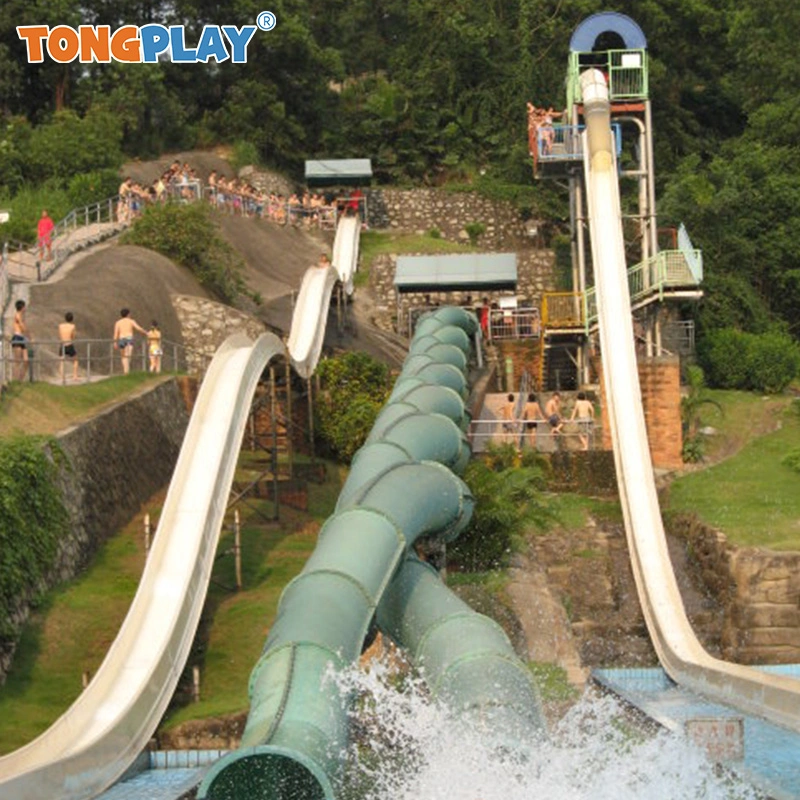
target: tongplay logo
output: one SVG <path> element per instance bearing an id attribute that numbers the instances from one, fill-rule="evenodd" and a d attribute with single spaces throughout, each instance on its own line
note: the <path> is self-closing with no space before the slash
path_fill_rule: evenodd
<path id="1" fill-rule="evenodd" d="M 46 55 L 55 62 L 68 63 L 77 60 L 82 63 L 109 63 L 113 61 L 136 63 L 156 63 L 161 56 L 177 63 L 207 63 L 212 59 L 219 63 L 229 60 L 233 63 L 246 63 L 248 46 L 257 29 L 272 30 L 278 21 L 272 12 L 264 11 L 257 16 L 257 24 L 239 27 L 232 25 L 204 25 L 195 47 L 187 47 L 184 25 L 164 26 L 157 23 L 142 26 L 126 25 L 112 31 L 109 25 L 81 25 L 77 29 L 66 25 L 59 25 L 52 28 L 46 25 L 20 26 L 16 28 L 19 38 L 26 43 L 29 63 L 42 63 Z"/>

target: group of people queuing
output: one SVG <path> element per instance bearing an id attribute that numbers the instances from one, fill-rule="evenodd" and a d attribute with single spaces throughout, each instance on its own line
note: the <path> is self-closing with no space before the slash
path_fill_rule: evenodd
<path id="1" fill-rule="evenodd" d="M 566 419 L 562 406 L 562 397 L 560 391 L 555 391 L 547 401 L 543 409 L 536 394 L 530 392 L 522 403 L 514 393 L 509 393 L 502 411 L 503 441 L 518 446 L 524 443 L 536 449 L 537 434 L 542 434 L 538 426 L 547 426 L 546 432 L 555 437 L 561 435 L 566 422 L 576 423 L 578 427 L 577 432 L 582 451 L 589 449 L 594 427 L 595 413 L 594 405 L 588 398 L 585 392 L 579 392 L 572 408 L 570 416 Z"/>
<path id="2" fill-rule="evenodd" d="M 127 224 L 140 215 L 147 204 L 166 202 L 170 199 L 188 203 L 204 198 L 212 207 L 234 215 L 267 219 L 281 225 L 303 226 L 309 228 L 330 229 L 334 227 L 338 215 L 364 213 L 362 192 L 357 188 L 343 196 L 308 192 L 295 192 L 287 196 L 281 193 L 262 190 L 245 180 L 212 170 L 205 184 L 199 177 L 195 169 L 185 162 L 176 161 L 156 180 L 147 187 L 127 176 L 120 186 L 117 213 L 118 221 Z"/>
<path id="3" fill-rule="evenodd" d="M 122 182 L 118 190 L 119 198 L 117 206 L 117 220 L 126 225 L 142 214 L 145 205 L 165 202 L 169 199 L 176 199 L 185 202 L 201 199 L 203 191 L 203 184 L 196 172 L 188 163 L 176 161 L 150 185 L 145 185 L 127 176 Z"/>
<path id="4" fill-rule="evenodd" d="M 136 333 L 140 334 L 147 339 L 148 371 L 156 374 L 161 372 L 163 351 L 162 333 L 155 319 L 147 330 L 131 318 L 129 308 L 122 308 L 113 330 L 113 348 L 118 351 L 123 374 L 129 374 Z M 21 381 L 30 375 L 31 361 L 33 354 L 33 342 L 25 316 L 27 308 L 26 301 L 20 299 L 15 302 L 15 310 L 11 340 L 12 362 L 11 379 Z M 79 381 L 79 364 L 77 328 L 73 312 L 67 311 L 58 326 L 58 352 L 59 378 L 62 382 L 66 382 L 65 366 L 69 361 L 72 365 L 71 380 Z"/>

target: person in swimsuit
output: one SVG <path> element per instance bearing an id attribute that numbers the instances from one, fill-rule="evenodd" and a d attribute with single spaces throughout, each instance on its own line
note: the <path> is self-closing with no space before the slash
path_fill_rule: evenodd
<path id="1" fill-rule="evenodd" d="M 547 403 L 545 409 L 545 413 L 553 435 L 560 434 L 563 426 L 563 421 L 561 417 L 561 398 L 560 393 L 556 390 Z"/>
<path id="2" fill-rule="evenodd" d="M 59 349 L 60 363 L 60 377 L 63 383 L 64 377 L 64 363 L 67 358 L 72 359 L 73 365 L 72 380 L 78 380 L 78 358 L 75 346 L 76 327 L 74 323 L 74 317 L 71 311 L 65 314 L 65 321 L 59 324 L 58 329 L 60 345 Z"/>
<path id="3" fill-rule="evenodd" d="M 328 269 L 331 265 L 330 260 L 326 253 L 321 253 L 317 266 L 322 269 Z"/>
<path id="4" fill-rule="evenodd" d="M 527 434 L 527 438 L 529 446 L 535 449 L 536 445 L 537 427 L 539 422 L 545 422 L 537 397 L 535 393 L 529 393 L 525 408 L 525 415 Z"/>
<path id="5" fill-rule="evenodd" d="M 139 325 L 136 321 L 129 317 L 130 311 L 126 307 L 120 310 L 120 318 L 116 321 L 113 334 L 114 343 L 114 347 L 119 350 L 123 373 L 128 375 L 130 367 L 130 358 L 132 353 L 134 341 L 134 334 L 137 330 L 140 334 L 146 335 L 147 331 Z"/>
<path id="6" fill-rule="evenodd" d="M 577 399 L 569 421 L 573 421 L 577 420 L 579 429 L 579 437 L 583 450 L 588 450 L 595 416 L 595 410 L 593 405 L 587 398 L 585 392 L 578 392 Z"/>
<path id="7" fill-rule="evenodd" d="M 25 300 L 16 300 L 11 343 L 14 366 L 12 373 L 12 379 L 23 380 L 28 369 L 28 362 L 29 358 L 28 347 L 30 340 L 28 329 L 25 320 L 25 311 L 26 305 Z"/>
<path id="8" fill-rule="evenodd" d="M 161 372 L 162 347 L 161 343 L 162 337 L 161 331 L 158 327 L 157 321 L 153 320 L 150 328 L 147 332 L 147 336 L 150 372 L 157 374 Z"/>

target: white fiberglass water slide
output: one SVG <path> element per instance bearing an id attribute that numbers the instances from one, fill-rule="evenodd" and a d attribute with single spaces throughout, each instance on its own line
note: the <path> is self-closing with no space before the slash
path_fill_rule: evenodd
<path id="1" fill-rule="evenodd" d="M 584 136 L 585 170 L 590 222 L 590 231 L 599 316 L 599 328 L 607 403 L 621 501 L 634 576 L 648 629 L 663 668 L 675 682 L 701 695 L 800 732 L 800 681 L 712 658 L 701 646 L 688 621 L 668 553 L 656 491 L 640 393 L 625 260 L 617 173 L 611 132 L 608 96 L 604 75 L 596 70 L 587 70 L 581 78 L 586 126 Z"/>
<path id="2" fill-rule="evenodd" d="M 307 379 L 313 374 L 321 354 L 332 293 L 337 281 L 341 282 L 348 294 L 353 292 L 353 276 L 357 267 L 360 230 L 360 216 L 341 216 L 337 226 L 334 244 L 332 265 L 328 268 L 312 267 L 307 270 L 303 278 L 293 314 L 288 346 L 293 365 L 300 376 Z"/>
<path id="3" fill-rule="evenodd" d="M 322 268 L 314 266 L 308 269 L 303 278 L 293 313 L 290 333 L 287 345 L 293 365 L 300 376 L 307 379 L 313 374 L 319 359 L 323 345 L 330 302 L 334 286 L 339 278 L 337 271 L 333 266 Z"/>
<path id="4" fill-rule="evenodd" d="M 359 240 L 361 224 L 360 216 L 356 214 L 352 216 L 341 216 L 337 225 L 333 249 L 333 256 L 332 263 L 348 295 L 353 294 L 353 277 L 357 268 L 359 252 Z"/>
<path id="5" fill-rule="evenodd" d="M 165 711 L 186 662 L 203 607 L 242 438 L 256 384 L 269 360 L 285 351 L 281 340 L 267 333 L 254 342 L 242 335 L 231 336 L 218 350 L 203 380 L 137 593 L 119 633 L 94 678 L 77 700 L 50 728 L 30 744 L 0 759 L 0 797 L 10 800 L 80 800 L 93 797 L 120 777 L 145 747 Z"/>

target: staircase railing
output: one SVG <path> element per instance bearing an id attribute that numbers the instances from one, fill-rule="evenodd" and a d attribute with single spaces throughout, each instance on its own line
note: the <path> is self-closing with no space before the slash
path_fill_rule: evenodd
<path id="1" fill-rule="evenodd" d="M 665 288 L 684 286 L 697 286 L 702 279 L 702 253 L 698 250 L 678 250 L 662 250 L 645 261 L 635 265 L 628 270 L 628 284 L 632 304 L 647 297 L 657 295 L 662 300 Z M 591 287 L 586 291 L 584 299 L 586 332 L 598 321 L 597 305 L 595 288 Z"/>
<path id="2" fill-rule="evenodd" d="M 117 222 L 115 216 L 119 195 L 102 201 L 71 210 L 62 220 L 58 222 L 50 233 L 52 259 L 42 260 L 39 243 L 7 242 L 8 248 L 4 254 L 8 269 L 8 278 L 32 282 L 45 280 L 57 270 L 70 255 L 91 243 L 93 237 L 79 238 L 73 235 L 80 229 L 87 229 L 91 225 Z M 125 223 L 119 222 L 121 228 Z"/>

